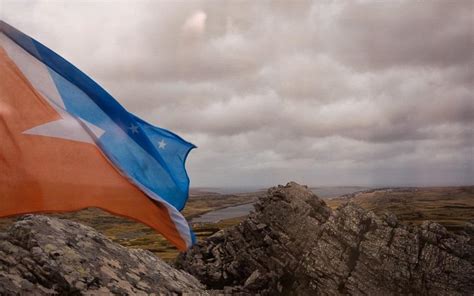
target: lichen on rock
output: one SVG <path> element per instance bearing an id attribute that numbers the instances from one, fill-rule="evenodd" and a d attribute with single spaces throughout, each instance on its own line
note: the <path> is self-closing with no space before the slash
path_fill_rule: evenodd
<path id="1" fill-rule="evenodd" d="M 148 251 L 128 249 L 112 242 L 104 236 L 89 227 L 71 221 L 36 215 L 28 215 L 23 217 L 18 221 L 5 233 L 0 233 L 0 295 L 112 295 L 180 295 L 184 294 L 195 295 L 207 295 L 203 285 L 192 276 L 185 272 L 173 268 Z"/>

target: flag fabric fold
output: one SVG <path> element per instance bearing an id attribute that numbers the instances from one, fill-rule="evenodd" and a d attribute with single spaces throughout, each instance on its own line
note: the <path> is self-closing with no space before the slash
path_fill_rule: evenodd
<path id="1" fill-rule="evenodd" d="M 113 213 L 138 220 L 156 229 L 182 250 L 192 245 L 194 236 L 187 222 L 180 212 L 184 208 L 189 192 L 189 180 L 185 167 L 186 156 L 195 146 L 171 132 L 152 125 L 130 113 L 102 88 L 86 75 L 64 59 L 40 43 L 5 23 L 0 21 L 0 165 L 0 217 L 33 212 L 58 211 L 71 211 L 89 207 L 98 207 Z"/>

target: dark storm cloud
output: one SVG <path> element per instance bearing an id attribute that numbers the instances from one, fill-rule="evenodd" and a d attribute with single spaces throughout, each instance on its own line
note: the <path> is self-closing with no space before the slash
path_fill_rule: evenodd
<path id="1" fill-rule="evenodd" d="M 95 1 L 33 2 L 3 1 L 3 18 L 47 44 L 91 75 L 129 109 L 151 122 L 180 133 L 199 147 L 190 157 L 188 166 L 193 185 L 269 185 L 293 179 L 310 184 L 425 184 L 472 183 L 474 162 L 473 33 L 473 1 L 430 1 L 194 1 L 184 2 L 154 1 Z"/>

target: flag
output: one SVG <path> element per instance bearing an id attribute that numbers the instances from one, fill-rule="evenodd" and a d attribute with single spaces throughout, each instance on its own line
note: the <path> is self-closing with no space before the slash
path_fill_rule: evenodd
<path id="1" fill-rule="evenodd" d="M 102 88 L 84 73 L 42 44 L 0 20 L 0 217 L 34 212 L 73 211 L 89 207 L 97 207 L 115 214 L 138 220 L 160 232 L 180 250 L 188 249 L 194 243 L 194 235 L 181 212 L 188 198 L 189 180 L 185 167 L 186 156 L 195 146 L 169 131 L 152 125 L 130 113 Z"/>

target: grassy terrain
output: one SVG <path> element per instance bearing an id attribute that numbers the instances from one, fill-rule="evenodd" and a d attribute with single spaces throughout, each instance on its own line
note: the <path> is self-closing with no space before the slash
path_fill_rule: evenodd
<path id="1" fill-rule="evenodd" d="M 326 200 L 326 202 L 331 208 L 335 208 L 349 200 L 367 209 L 373 210 L 377 215 L 389 211 L 395 214 L 399 220 L 406 223 L 419 224 L 426 220 L 434 221 L 443 225 L 448 229 L 454 231 L 458 231 L 462 229 L 467 221 L 474 219 L 474 186 L 468 186 L 464 187 L 438 187 L 416 188 L 395 188 L 389 189 L 371 190 L 343 197 Z"/>
<path id="2" fill-rule="evenodd" d="M 159 234 L 148 226 L 126 218 L 115 216 L 96 208 L 90 208 L 81 211 L 68 213 L 54 214 L 49 215 L 74 221 L 90 226 L 102 233 L 115 242 L 127 247 L 146 249 L 156 254 L 165 260 L 172 260 L 177 256 L 178 252 L 170 243 Z M 215 194 L 206 192 L 190 196 L 189 200 L 183 213 L 189 222 L 194 217 L 198 216 L 206 212 L 211 211 L 225 207 L 247 203 L 254 201 L 257 194 L 250 194 L 228 195 Z M 202 239 L 229 225 L 238 223 L 238 220 L 230 219 L 218 223 L 206 224 L 197 224 L 191 225 L 196 235 L 198 240 Z M 16 218 L 2 218 L 0 221 L 0 231 L 6 229 Z"/>
<path id="3" fill-rule="evenodd" d="M 365 208 L 372 210 L 379 214 L 388 211 L 393 212 L 403 222 L 418 224 L 425 220 L 432 220 L 442 224 L 449 229 L 456 231 L 461 230 L 465 222 L 474 218 L 474 186 L 467 187 L 413 188 L 398 188 L 369 190 L 336 198 L 324 199 L 331 208 L 336 208 L 343 203 L 351 200 Z M 146 249 L 169 261 L 174 259 L 179 252 L 159 234 L 147 226 L 129 219 L 115 216 L 98 209 L 91 208 L 77 212 L 51 215 L 61 218 L 69 219 L 93 227 L 114 241 L 128 247 Z M 193 218 L 206 212 L 254 201 L 263 192 L 244 194 L 228 195 L 206 192 L 196 192 L 191 195 L 183 213 L 189 222 Z M 201 240 L 220 230 L 239 223 L 244 217 L 223 220 L 215 223 L 195 223 L 191 225 L 198 239 Z M 6 229 L 15 218 L 2 218 L 0 222 L 0 231 Z"/>

